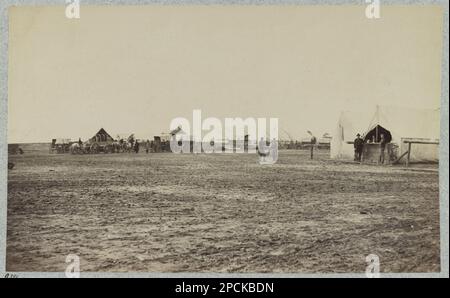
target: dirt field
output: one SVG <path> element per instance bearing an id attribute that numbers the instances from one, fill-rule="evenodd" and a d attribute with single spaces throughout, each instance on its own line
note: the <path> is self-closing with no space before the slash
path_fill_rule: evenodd
<path id="1" fill-rule="evenodd" d="M 365 257 L 369 254 L 378 254 L 381 272 L 434 272 L 440 270 L 439 247 L 439 194 L 437 165 L 406 170 L 400 167 L 349 164 L 329 160 L 327 151 L 321 152 L 316 160 L 310 161 L 306 151 L 281 151 L 278 164 L 262 166 L 257 163 L 256 155 L 238 154 L 195 155 L 191 154 L 147 154 L 49 155 L 46 150 L 26 150 L 24 155 L 9 156 L 16 167 L 8 172 L 8 210 L 7 271 L 64 271 L 66 254 L 77 254 L 81 257 L 81 271 L 207 272 L 364 272 L 366 267 Z"/>

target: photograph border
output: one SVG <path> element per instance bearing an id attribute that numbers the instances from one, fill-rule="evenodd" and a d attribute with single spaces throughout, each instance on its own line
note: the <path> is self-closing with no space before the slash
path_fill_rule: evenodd
<path id="1" fill-rule="evenodd" d="M 448 190 L 449 176 L 448 150 L 449 146 L 448 140 L 449 108 L 449 70 L 448 66 L 449 56 L 449 36 L 448 31 L 449 0 L 380 0 L 381 8 L 385 5 L 437 5 L 442 6 L 444 11 L 442 41 L 441 93 L 440 146 L 439 169 L 440 215 L 440 263 L 441 272 L 431 273 L 380 273 L 380 277 L 396 278 L 439 277 L 449 277 L 449 194 Z M 7 209 L 7 171 L 8 153 L 7 148 L 8 76 L 8 26 L 9 22 L 8 13 L 9 6 L 24 6 L 31 5 L 35 6 L 52 5 L 67 6 L 66 0 L 0 0 L 0 15 L 1 25 L 0 38 L 1 42 L 0 47 L 0 163 L 1 167 L 0 174 L 0 277 L 6 276 Z M 79 0 L 81 9 L 83 5 L 359 5 L 363 8 L 368 5 L 365 0 L 266 0 L 167 0 Z M 128 277 L 177 278 L 303 278 L 366 277 L 365 273 L 227 273 L 170 273 L 148 272 L 86 272 L 80 271 L 80 277 Z M 64 272 L 12 272 L 19 277 L 66 277 Z"/>

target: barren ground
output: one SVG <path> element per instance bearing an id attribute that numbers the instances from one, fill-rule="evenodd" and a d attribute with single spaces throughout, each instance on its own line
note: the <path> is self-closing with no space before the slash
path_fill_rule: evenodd
<path id="1" fill-rule="evenodd" d="M 260 166 L 255 155 L 241 154 L 146 154 L 50 155 L 44 150 L 25 151 L 25 155 L 10 155 L 10 161 L 15 163 L 15 168 L 8 171 L 7 271 L 65 271 L 67 254 L 77 254 L 81 257 L 81 271 L 211 272 L 364 272 L 366 267 L 365 257 L 369 254 L 378 254 L 382 272 L 428 272 L 440 270 L 439 247 L 439 194 L 437 165 L 405 170 L 401 167 L 362 165 L 330 161 L 328 151 L 323 151 L 311 162 L 306 151 L 281 151 L 278 164 Z"/>

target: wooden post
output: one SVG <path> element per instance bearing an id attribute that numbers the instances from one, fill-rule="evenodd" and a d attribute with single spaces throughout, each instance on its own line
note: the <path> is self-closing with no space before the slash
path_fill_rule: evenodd
<path id="1" fill-rule="evenodd" d="M 394 161 L 391 163 L 395 164 L 399 162 L 404 156 L 408 154 L 408 151 L 405 151 L 403 154 Z"/>
<path id="2" fill-rule="evenodd" d="M 408 168 L 410 160 L 411 146 L 411 142 L 408 142 L 408 150 L 406 162 L 406 165 Z"/>
<path id="3" fill-rule="evenodd" d="M 375 142 L 379 142 L 379 137 L 378 128 L 378 124 L 376 127 L 375 140 Z"/>

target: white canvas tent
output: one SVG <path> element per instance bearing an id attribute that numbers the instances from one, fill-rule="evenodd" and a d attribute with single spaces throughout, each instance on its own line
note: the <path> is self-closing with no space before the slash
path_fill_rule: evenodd
<path id="1" fill-rule="evenodd" d="M 58 145 L 67 144 L 71 143 L 71 139 L 69 138 L 56 138 L 54 143 Z"/>
<path id="2" fill-rule="evenodd" d="M 353 142 L 358 132 L 364 137 L 374 129 L 380 126 L 390 132 L 392 138 L 391 142 L 399 146 L 398 156 L 400 156 L 409 149 L 405 141 L 411 139 L 427 142 L 438 142 L 440 133 L 440 109 L 415 109 L 402 107 L 384 106 L 376 106 L 377 107 L 342 112 L 338 121 L 331 143 L 330 158 L 339 159 L 354 159 L 354 151 Z M 411 162 L 425 162 L 429 161 L 436 162 L 439 160 L 439 145 L 435 144 L 412 144 L 410 159 Z"/>

